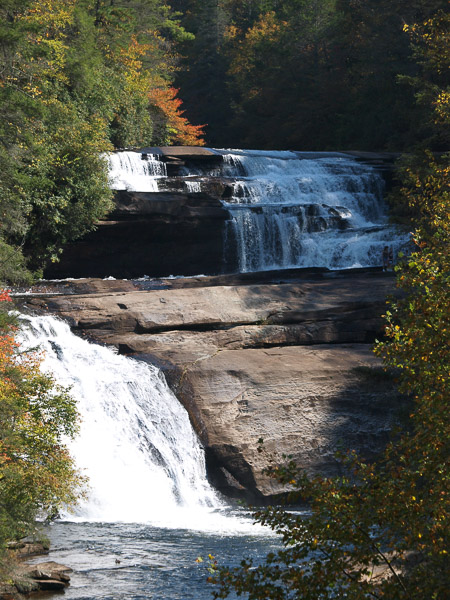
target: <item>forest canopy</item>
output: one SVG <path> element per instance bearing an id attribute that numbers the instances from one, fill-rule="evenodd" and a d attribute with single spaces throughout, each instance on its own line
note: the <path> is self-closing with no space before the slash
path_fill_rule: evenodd
<path id="1" fill-rule="evenodd" d="M 0 280 L 17 281 L 30 279 L 27 267 L 35 270 L 58 258 L 62 245 L 87 233 L 112 206 L 104 153 L 116 148 L 171 144 L 202 144 L 202 129 L 191 125 L 184 116 L 173 80 L 177 62 L 175 44 L 193 38 L 180 24 L 179 15 L 161 0 L 124 0 L 120 2 L 101 0 L 3 0 L 0 4 L 0 274 Z"/>
<path id="2" fill-rule="evenodd" d="M 207 142 L 214 146 L 307 150 L 390 150 L 398 152 L 410 149 L 415 142 L 429 134 L 424 107 L 416 104 L 413 90 L 405 81 L 399 82 L 398 75 L 417 77 L 422 67 L 414 60 L 408 38 L 403 31 L 405 25 L 423 21 L 440 9 L 445 10 L 448 2 L 440 0 L 174 0 L 171 4 L 185 15 L 180 22 L 195 35 L 195 40 L 182 43 L 185 68 L 178 72 L 176 81 L 181 90 L 189 118 L 196 122 L 207 123 Z"/>

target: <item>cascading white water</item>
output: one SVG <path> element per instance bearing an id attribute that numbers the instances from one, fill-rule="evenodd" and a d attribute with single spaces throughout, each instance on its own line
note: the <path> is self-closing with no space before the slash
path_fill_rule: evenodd
<path id="1" fill-rule="evenodd" d="M 125 151 L 121 152 L 112 153 L 107 156 L 109 171 L 110 187 L 115 190 L 125 190 L 143 192 L 158 192 L 158 179 L 168 176 L 165 163 L 159 160 L 158 156 L 151 154 L 142 154 L 139 152 Z"/>
<path id="2" fill-rule="evenodd" d="M 75 514 L 66 516 L 70 520 L 113 522 L 141 522 L 170 527 L 207 529 L 208 517 L 212 529 L 219 529 L 214 511 L 222 506 L 206 477 L 203 451 L 190 424 L 187 413 L 169 389 L 160 371 L 154 366 L 116 354 L 111 349 L 90 343 L 72 334 L 67 324 L 49 316 L 29 317 L 22 316 L 21 347 L 27 349 L 38 346 L 45 352 L 44 369 L 52 373 L 61 385 L 70 385 L 82 417 L 80 436 L 69 446 L 79 467 L 90 478 L 90 498 L 81 505 Z"/>
<path id="3" fill-rule="evenodd" d="M 187 179 L 184 182 L 186 190 L 189 193 L 196 193 L 201 192 L 201 182 L 199 181 L 191 181 Z"/>
<path id="4" fill-rule="evenodd" d="M 383 180 L 380 174 L 372 168 L 343 155 L 316 155 L 288 152 L 223 151 L 226 175 L 234 178 L 231 184 L 231 193 L 225 202 L 231 216 L 227 238 L 229 244 L 235 239 L 240 272 L 297 267 L 324 267 L 335 269 L 381 265 L 383 246 L 390 245 L 395 255 L 408 239 L 394 228 L 388 225 L 383 202 Z"/>
<path id="5" fill-rule="evenodd" d="M 283 151 L 225 150 L 210 150 L 223 158 L 223 163 L 205 167 L 200 164 L 182 166 L 177 177 L 168 178 L 164 171 L 165 165 L 154 157 L 154 162 L 141 161 L 139 153 L 119 152 L 110 158 L 111 174 L 115 180 L 114 189 L 129 189 L 137 191 L 158 191 L 158 184 L 166 192 L 183 190 L 192 193 L 221 193 L 216 190 L 228 190 L 219 198 L 230 215 L 224 234 L 225 263 L 237 259 L 238 270 L 242 272 L 301 267 L 324 267 L 332 269 L 381 266 L 384 245 L 391 246 L 394 256 L 408 243 L 408 237 L 398 229 L 388 224 L 383 198 L 384 182 L 379 172 L 371 166 L 358 162 L 348 155 L 336 153 L 307 153 Z"/>

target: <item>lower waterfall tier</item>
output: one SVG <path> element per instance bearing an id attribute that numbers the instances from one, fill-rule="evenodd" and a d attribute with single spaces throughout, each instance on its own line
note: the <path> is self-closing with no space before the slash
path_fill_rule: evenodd
<path id="1" fill-rule="evenodd" d="M 45 353 L 43 368 L 54 376 L 60 385 L 69 386 L 81 417 L 80 435 L 72 442 L 70 448 L 78 467 L 89 479 L 88 497 L 73 514 L 64 516 L 69 520 L 121 522 L 143 522 L 161 526 L 182 528 L 189 519 L 191 523 L 208 520 L 208 513 L 221 507 L 221 503 L 206 479 L 204 453 L 190 424 L 188 414 L 168 387 L 159 369 L 143 362 L 117 355 L 112 349 L 89 343 L 73 334 L 67 324 L 49 316 L 21 317 L 21 348 L 26 349 L 39 347 Z"/>

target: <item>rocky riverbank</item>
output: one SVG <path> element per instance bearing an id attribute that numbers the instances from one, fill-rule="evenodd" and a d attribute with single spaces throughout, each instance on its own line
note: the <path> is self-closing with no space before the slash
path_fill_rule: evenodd
<path id="1" fill-rule="evenodd" d="M 38 562 L 30 565 L 28 561 L 36 557 L 48 554 L 49 550 L 46 544 L 35 542 L 14 542 L 9 545 L 10 559 L 10 570 L 8 574 L 8 581 L 0 584 L 0 600 L 24 600 L 41 592 L 62 592 L 70 583 L 71 568 L 53 561 Z"/>
<path id="2" fill-rule="evenodd" d="M 294 271 L 177 279 L 131 281 L 85 280 L 50 283 L 35 296 L 23 298 L 28 309 L 49 311 L 69 321 L 73 330 L 98 342 L 114 346 L 122 353 L 156 364 L 162 368 L 170 385 L 186 408 L 205 449 L 210 477 L 217 487 L 228 495 L 266 501 L 284 489 L 263 474 L 269 460 L 282 460 L 282 454 L 289 454 L 307 471 L 329 475 L 340 471 L 333 455 L 338 448 L 353 448 L 370 457 L 382 447 L 402 402 L 393 391 L 392 382 L 381 374 L 381 364 L 371 351 L 371 344 L 382 331 L 386 296 L 394 291 L 394 279 L 391 273 L 361 270 L 338 272 L 320 270 Z M 265 452 L 258 452 L 258 441 L 264 439 Z"/>

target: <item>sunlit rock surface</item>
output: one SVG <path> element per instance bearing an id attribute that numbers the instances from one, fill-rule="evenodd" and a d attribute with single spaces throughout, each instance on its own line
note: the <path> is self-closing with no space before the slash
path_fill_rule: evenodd
<path id="1" fill-rule="evenodd" d="M 370 457 L 382 447 L 402 402 L 392 391 L 392 382 L 380 375 L 380 363 L 371 350 L 371 344 L 382 331 L 386 295 L 394 291 L 393 274 L 373 271 L 331 272 L 312 270 L 183 279 L 128 281 L 82 280 L 47 284 L 37 291 L 42 297 L 27 297 L 27 307 L 57 314 L 68 320 L 74 330 L 96 341 L 116 346 L 120 352 L 141 358 L 162 367 L 170 386 L 187 409 L 193 424 L 205 448 L 210 477 L 217 487 L 227 494 L 261 500 L 284 490 L 262 473 L 271 460 L 280 461 L 283 454 L 291 455 L 303 467 L 313 473 L 333 474 L 339 471 L 333 453 L 340 448 L 353 448 Z M 264 438 L 264 452 L 257 452 L 259 438 Z"/>

